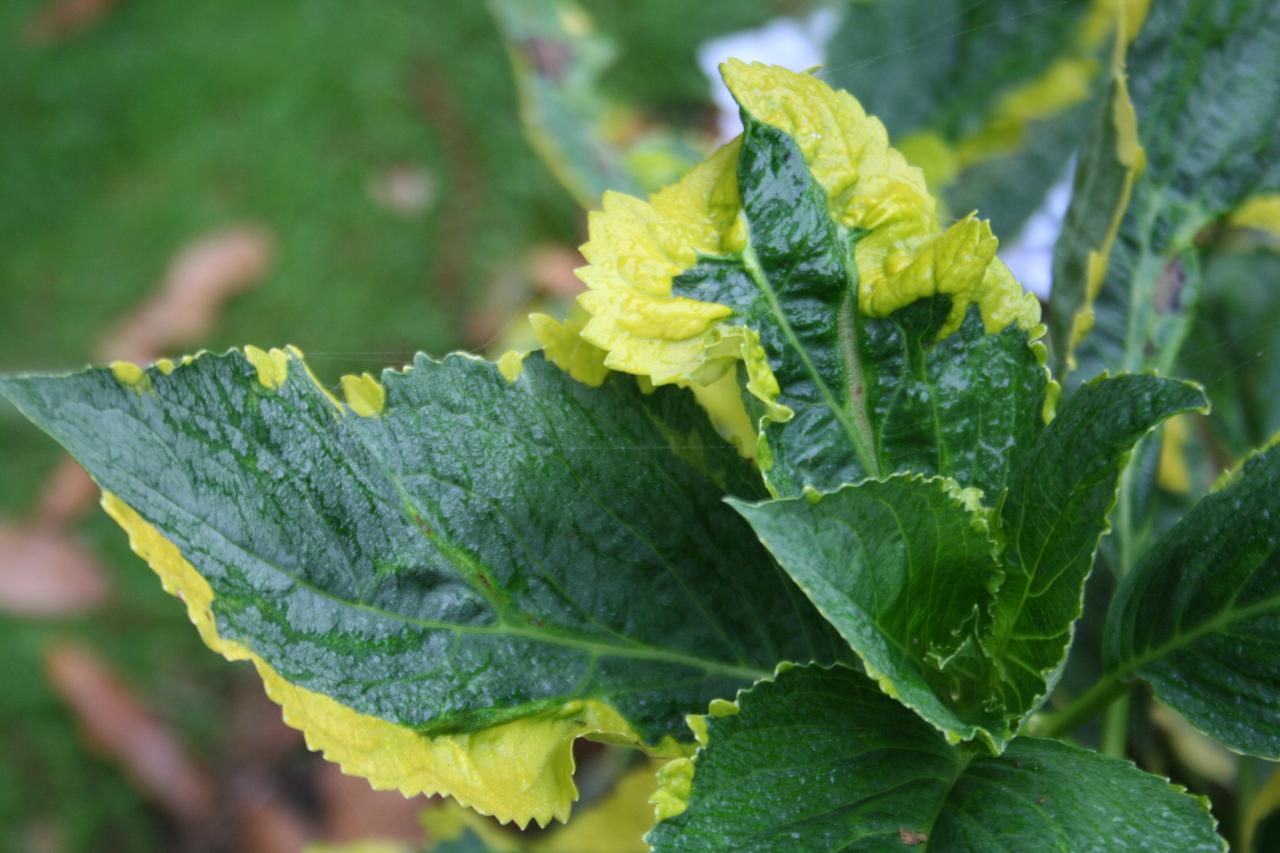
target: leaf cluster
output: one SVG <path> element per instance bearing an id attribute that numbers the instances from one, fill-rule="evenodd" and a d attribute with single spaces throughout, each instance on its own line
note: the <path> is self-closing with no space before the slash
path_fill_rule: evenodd
<path id="1" fill-rule="evenodd" d="M 731 61 L 722 72 L 742 111 L 744 134 L 648 201 L 610 191 L 591 218 L 581 316 L 535 321 L 544 349 L 491 362 L 460 355 L 342 381 L 342 398 L 315 382 L 298 350 L 257 350 L 0 380 L 0 392 L 77 457 L 104 490 L 104 505 L 219 654 L 253 662 L 288 721 L 343 768 L 408 793 L 444 793 L 505 823 L 569 818 L 575 738 L 634 746 L 659 759 L 653 850 L 1036 849 L 1216 850 L 1225 847 L 1205 801 L 1125 760 L 1124 718 L 1098 751 L 1062 740 L 1142 683 L 1199 730 L 1245 756 L 1280 759 L 1280 444 L 1258 448 L 1275 410 L 1257 411 L 1270 368 L 1249 372 L 1214 397 L 1237 394 L 1249 402 L 1195 441 L 1173 431 L 1209 411 L 1201 385 L 1175 378 L 1182 342 L 1201 321 L 1231 344 L 1238 289 L 1212 284 L 1273 267 L 1266 243 L 1234 256 L 1227 247 L 1280 190 L 1275 128 L 1280 110 L 1280 21 L 1273 3 L 1169 1 L 1110 31 L 1111 58 L 1057 252 L 1047 351 L 1039 309 L 998 258 L 990 224 L 972 215 L 949 221 L 914 169 L 853 97 L 805 74 Z M 1084 690 L 1070 688 L 1087 580 L 1101 560 L 1118 588 L 1104 610 L 1099 670 Z M 1240 461 L 1210 490 L 1191 484 L 1189 468 L 1227 447 Z M 966 139 L 982 132 L 955 110 L 930 115 L 930 132 Z M 963 75 L 953 82 L 996 118 L 1016 116 Z M 485 846 L 484 833 L 460 830 L 452 843 Z M 894 121 L 923 121 L 911 101 Z"/>

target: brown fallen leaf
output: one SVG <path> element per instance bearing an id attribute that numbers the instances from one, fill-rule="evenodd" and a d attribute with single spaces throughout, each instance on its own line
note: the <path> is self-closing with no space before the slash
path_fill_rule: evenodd
<path id="1" fill-rule="evenodd" d="M 46 675 L 54 691 L 70 706 L 90 743 L 122 766 L 141 791 L 176 819 L 189 825 L 206 821 L 213 812 L 216 798 L 214 784 L 202 768 L 191 757 L 168 726 L 148 711 L 142 703 L 99 657 L 83 645 L 66 642 L 51 644 L 45 651 L 44 662 Z"/>
<path id="2" fill-rule="evenodd" d="M 44 44 L 75 35 L 90 28 L 116 5 L 116 0 L 54 0 L 40 8 L 28 22 L 24 30 L 25 40 L 29 43 Z"/>
<path id="3" fill-rule="evenodd" d="M 157 293 L 106 335 L 100 353 L 104 358 L 148 362 L 175 348 L 196 342 L 209 331 L 224 303 L 233 296 L 254 286 L 266 272 L 272 255 L 272 240 L 269 232 L 260 227 L 238 226 L 212 233 L 189 244 L 174 258 Z"/>
<path id="4" fill-rule="evenodd" d="M 287 801 L 267 778 L 251 774 L 238 780 L 232 792 L 232 800 L 238 838 L 234 849 L 249 853 L 296 853 L 318 838 L 317 828 L 294 808 Z"/>
<path id="5" fill-rule="evenodd" d="M 62 617 L 78 615 L 95 609 L 104 603 L 109 593 L 106 573 L 96 559 L 73 539 L 54 527 L 36 525 L 29 527 L 0 522 L 0 612 L 27 617 Z"/>
<path id="6" fill-rule="evenodd" d="M 70 522 L 96 504 L 99 496 L 98 487 L 80 465 L 69 456 L 64 456 L 59 464 L 45 481 L 40 494 L 35 515 L 36 523 L 42 525 L 58 525 Z"/>
<path id="7" fill-rule="evenodd" d="M 586 261 L 577 250 L 566 246 L 548 244 L 534 248 L 529 254 L 526 263 L 530 278 L 540 293 L 568 300 L 574 298 L 585 290 L 585 284 L 575 275 L 575 270 L 586 265 Z"/>
<path id="8" fill-rule="evenodd" d="M 406 798 L 397 791 L 376 791 L 362 778 L 345 775 L 335 764 L 323 763 L 317 767 L 315 778 L 317 791 L 322 801 L 326 839 L 331 842 L 351 842 L 374 837 L 385 840 L 401 840 L 417 846 L 425 843 L 425 835 L 420 816 L 429 801 L 424 797 Z"/>

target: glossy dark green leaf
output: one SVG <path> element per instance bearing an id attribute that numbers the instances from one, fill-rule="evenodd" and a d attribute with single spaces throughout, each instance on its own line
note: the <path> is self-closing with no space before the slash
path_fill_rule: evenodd
<path id="1" fill-rule="evenodd" d="M 1118 481 L 1134 445 L 1161 421 L 1175 414 L 1204 407 L 1204 394 L 1193 384 L 1146 375 L 1128 375 L 1100 378 L 1084 385 L 1059 407 L 1057 416 L 1036 440 L 1011 483 L 1007 496 L 999 509 L 1000 527 L 1006 544 L 1002 557 L 1005 577 L 991 610 L 992 625 L 983 645 L 1001 671 L 995 682 L 1003 707 L 1028 714 L 1042 702 L 1058 679 L 1069 648 L 1074 624 L 1081 611 L 1084 586 L 1116 495 Z"/>
<path id="2" fill-rule="evenodd" d="M 334 698 L 353 709 L 431 734 L 474 729 L 585 697 L 614 706 L 646 739 L 681 732 L 683 715 L 767 672 L 780 660 L 830 659 L 839 641 L 784 577 L 741 518 L 721 501 L 724 492 L 758 494 L 758 476 L 713 431 L 687 393 L 668 389 L 644 396 L 630 378 L 614 375 L 598 390 L 579 384 L 538 356 L 530 356 L 518 381 L 509 384 L 491 363 L 457 355 L 438 363 L 421 355 L 407 372 L 385 372 L 385 409 L 365 418 L 327 397 L 296 356 L 289 356 L 287 377 L 276 390 L 264 386 L 250 361 L 236 352 L 201 357 L 166 374 L 155 367 L 130 386 L 102 368 L 62 377 L 18 377 L 0 381 L 0 391 L 74 454 L 93 476 L 171 540 L 212 584 L 218 631 L 255 651 L 291 682 Z"/>
<path id="3" fill-rule="evenodd" d="M 1273 759 L 1280 758 L 1280 444 L 1249 459 L 1225 487 L 1201 500 L 1151 551 L 1120 588 L 1112 604 L 1105 641 L 1108 669 L 1116 678 L 1142 678 L 1152 684 L 1158 697 L 1201 729 L 1236 750 Z"/>
<path id="4" fill-rule="evenodd" d="M 1201 253 L 1196 236 L 1217 218 L 1233 210 L 1250 196 L 1280 190 L 1280 5 L 1268 0 L 1165 0 L 1151 4 L 1147 22 L 1127 54 L 1129 86 L 1139 121 L 1137 130 L 1148 161 L 1124 218 L 1095 306 L 1094 327 L 1076 349 L 1080 376 L 1089 377 L 1103 370 L 1170 369 L 1186 332 L 1189 309 L 1195 308 Z M 1053 341 L 1064 340 L 1073 317 L 1058 311 Z M 1083 281 L 1072 278 L 1054 284 L 1072 291 L 1083 286 Z M 1091 203 L 1084 194 L 1073 205 Z"/>
<path id="5" fill-rule="evenodd" d="M 1032 442 L 994 521 L 971 494 L 966 495 L 948 481 L 901 477 L 847 486 L 831 494 L 754 503 L 734 502 L 785 569 L 858 654 L 885 689 L 943 731 L 960 739 L 980 737 L 998 751 L 1053 688 L 1067 653 L 1084 586 L 1129 451 L 1140 437 L 1171 414 L 1204 405 L 1195 385 L 1148 376 L 1130 375 L 1097 381 L 1082 388 Z"/>
<path id="6" fill-rule="evenodd" d="M 1018 738 L 998 758 L 948 746 L 940 734 L 884 694 L 866 677 L 848 668 L 793 668 L 739 696 L 737 714 L 708 718 L 708 743 L 696 756 L 687 810 L 658 824 L 648 837 L 655 851 L 815 851 L 1080 851 L 1133 850 L 1183 852 L 1226 850 L 1203 801 L 1129 763 L 1048 739 Z"/>
<path id="7" fill-rule="evenodd" d="M 987 694 L 984 673 L 966 670 L 967 656 L 975 653 L 980 621 L 1001 578 L 986 512 L 964 497 L 952 481 L 898 475 L 886 481 L 867 481 L 826 495 L 750 503 L 732 501 L 780 563 L 892 694 L 938 728 L 965 740 L 982 735 L 996 746 L 1003 740 L 1004 723 L 1000 710 L 982 706 Z"/>
<path id="8" fill-rule="evenodd" d="M 948 296 L 920 300 L 883 319 L 865 317 L 856 307 L 857 274 L 852 255 L 857 236 L 831 220 L 823 190 L 811 176 L 794 141 L 783 132 L 747 116 L 738 176 L 743 208 L 750 230 L 750 251 L 745 258 L 703 259 L 694 269 L 675 279 L 675 293 L 730 306 L 736 313 L 730 321 L 756 329 L 782 391 L 778 401 L 795 412 L 790 421 L 769 424 L 765 432 L 771 465 L 765 473 L 773 491 L 782 496 L 799 494 L 806 486 L 828 491 L 870 476 L 883 477 L 899 471 L 944 475 L 994 496 L 1003 490 L 1011 470 L 1041 427 L 1048 377 L 1025 332 L 1013 324 L 997 334 L 987 334 L 977 308 L 972 307 L 960 328 L 939 342 L 937 338 L 951 310 Z"/>
<path id="9" fill-rule="evenodd" d="M 1043 200 L 1050 186 L 1062 176 L 1080 139 L 1081 120 L 1092 111 L 1096 93 L 1086 94 L 1082 103 L 1043 115 L 1019 128 L 993 127 L 993 117 L 1001 97 L 1042 77 L 1056 61 L 1068 56 L 1087 57 L 1093 52 L 1082 45 L 1081 26 L 1089 3 L 1077 0 L 1047 4 L 1038 0 L 999 0 L 977 4 L 960 0 L 870 0 L 845 4 L 840 24 L 828 45 L 823 78 L 850 91 L 885 124 L 896 143 L 925 132 L 954 147 L 979 134 L 1003 134 L 1006 149 L 965 165 L 932 190 L 941 194 L 951 210 L 961 214 L 975 209 L 991 220 L 996 233 L 1011 239 Z"/>

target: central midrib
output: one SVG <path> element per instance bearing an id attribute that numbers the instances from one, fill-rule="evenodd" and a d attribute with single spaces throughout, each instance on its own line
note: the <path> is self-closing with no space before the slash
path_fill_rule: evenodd
<path id="1" fill-rule="evenodd" d="M 825 403 L 840 424 L 863 468 L 869 476 L 878 478 L 880 474 L 868 418 L 862 405 L 863 394 L 854 395 L 855 383 L 861 379 L 861 365 L 856 352 L 856 334 L 852 327 L 852 302 L 854 290 L 850 287 L 841 303 L 838 318 L 838 346 L 848 379 L 851 405 L 855 401 L 860 405 L 856 413 L 841 403 L 818 370 L 787 319 L 774 289 L 768 279 L 749 241 L 741 253 L 744 268 L 767 300 L 770 311 L 790 346 L 794 350 L 821 394 Z M 845 315 L 849 315 L 848 340 L 844 324 Z M 855 423 L 854 418 L 860 416 L 861 423 Z"/>
<path id="2" fill-rule="evenodd" d="M 418 626 L 430 630 L 441 630 L 462 634 L 516 637 L 583 651 L 595 657 L 605 656 L 672 663 L 698 669 L 708 673 L 755 681 L 772 675 L 769 671 L 711 660 L 680 652 L 643 645 L 616 645 L 565 634 L 544 627 L 537 630 L 501 623 L 490 626 L 461 625 L 416 617 L 344 598 L 320 587 L 308 579 L 245 548 L 215 526 L 197 517 L 182 506 L 157 492 L 153 493 L 170 506 L 171 510 L 187 517 L 190 522 L 214 534 L 225 543 L 289 579 L 312 593 L 343 606 L 406 624 Z"/>

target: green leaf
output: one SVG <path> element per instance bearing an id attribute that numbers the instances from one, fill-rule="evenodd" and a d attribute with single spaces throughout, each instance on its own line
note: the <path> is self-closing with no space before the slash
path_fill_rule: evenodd
<path id="1" fill-rule="evenodd" d="M 887 480 L 845 486 L 833 493 L 752 504 L 731 499 L 784 568 L 860 656 L 868 670 L 889 693 L 950 736 L 966 740 L 982 735 L 997 749 L 1003 737 L 1004 722 L 998 710 L 983 706 L 986 695 L 985 673 L 965 670 L 966 654 L 973 655 L 980 621 L 1002 576 L 989 531 L 987 513 L 951 481 L 899 475 Z"/>
<path id="2" fill-rule="evenodd" d="M 1133 188 L 1146 163 L 1146 155 L 1139 142 L 1137 116 L 1129 93 L 1124 63 L 1124 44 L 1117 41 L 1113 53 L 1111 76 L 1103 106 L 1097 113 L 1091 133 L 1081 151 L 1073 182 L 1073 193 L 1053 255 L 1053 286 L 1050 297 L 1051 313 L 1049 325 L 1055 375 L 1063 377 L 1076 367 L 1074 348 L 1094 324 L 1094 303 L 1103 282 L 1111 252 L 1132 197 Z"/>
<path id="3" fill-rule="evenodd" d="M 1110 675 L 1126 680 L 1141 678 L 1151 683 L 1160 699 L 1184 715 L 1192 724 L 1239 752 L 1280 759 L 1280 586 L 1280 448 L 1280 444 L 1247 460 L 1225 487 L 1201 500 L 1150 552 L 1125 580 L 1112 603 L 1104 644 Z"/>
<path id="4" fill-rule="evenodd" d="M 655 852 L 900 850 L 912 845 L 921 850 L 1072 850 L 1225 851 L 1205 801 L 1122 761 L 1052 740 L 1017 738 L 1002 756 L 981 755 L 947 745 L 942 736 L 880 691 L 868 678 L 848 668 L 792 668 L 738 696 L 738 714 L 708 718 L 707 743 L 694 758 L 692 784 L 684 811 L 659 823 L 647 836 Z"/>
<path id="5" fill-rule="evenodd" d="M 841 23 L 828 45 L 823 77 L 855 94 L 883 123 L 909 160 L 923 168 L 933 191 L 941 194 L 950 210 L 961 213 L 976 209 L 991 220 L 996 233 L 1013 237 L 1067 168 L 1083 116 L 1093 109 L 1098 95 L 1097 54 L 1108 23 L 1097 14 L 1085 15 L 1089 4 L 1081 0 L 1046 4 L 1038 0 L 998 0 L 976 4 L 953 0 L 870 0 L 846 4 Z"/>
<path id="6" fill-rule="evenodd" d="M 1073 396 L 1054 420 L 1028 443 L 1027 454 L 993 523 L 973 492 L 964 493 L 951 481 L 901 477 L 846 486 L 833 493 L 753 504 L 731 500 L 799 586 L 861 657 L 868 671 L 890 693 L 956 741 L 980 737 L 997 752 L 1053 688 L 1067 653 L 1084 586 L 1129 451 L 1141 436 L 1169 415 L 1204 404 L 1202 394 L 1192 384 L 1132 374 L 1090 383 Z"/>
<path id="7" fill-rule="evenodd" d="M 1027 330 L 1014 323 L 991 335 L 976 304 L 961 316 L 958 330 L 942 335 L 956 320 L 950 295 L 922 299 L 883 318 L 868 317 L 857 309 L 859 274 L 853 259 L 861 233 L 838 224 L 829 216 L 827 195 L 811 174 L 794 140 L 787 134 L 744 113 L 745 132 L 738 164 L 738 184 L 749 233 L 748 247 L 737 257 L 705 258 L 674 281 L 674 294 L 732 308 L 726 327 L 742 325 L 757 333 L 780 391 L 775 401 L 794 413 L 789 419 L 766 418 L 767 479 L 772 491 L 783 496 L 799 494 L 806 487 L 829 491 L 844 483 L 906 471 L 944 475 L 993 495 L 1003 488 L 1022 451 L 1041 426 L 1049 379 Z M 945 261 L 981 277 L 996 248 L 983 224 L 969 220 L 969 231 L 955 231 Z"/>
<path id="8" fill-rule="evenodd" d="M 1023 711 L 1023 719 L 1041 703 L 1055 685 L 1069 649 L 1074 624 L 1081 612 L 1084 586 L 1117 491 L 1117 483 L 1135 444 L 1161 421 L 1177 413 L 1204 408 L 1204 395 L 1196 385 L 1146 374 L 1099 378 L 1080 387 L 1059 409 L 1058 414 L 1031 447 L 999 510 L 1000 527 L 1006 543 L 1003 559 L 1005 578 L 992 607 L 992 627 L 983 645 L 1001 670 L 997 683 L 1003 707 Z"/>
<path id="9" fill-rule="evenodd" d="M 1201 253 L 1196 236 L 1216 219 L 1238 208 L 1248 197 L 1280 190 L 1280 17 L 1280 6 L 1269 0 L 1168 0 L 1152 4 L 1147 22 L 1128 52 L 1129 87 L 1138 117 L 1138 136 L 1147 156 L 1147 167 L 1135 188 L 1093 307 L 1096 320 L 1076 350 L 1080 375 L 1087 378 L 1104 369 L 1129 371 L 1152 367 L 1166 373 L 1171 368 L 1196 301 Z M 1068 291 L 1054 303 L 1080 302 L 1085 280 L 1073 275 L 1054 283 Z M 1055 345 L 1071 339 L 1072 314 L 1058 310 L 1053 316 Z M 1094 200 L 1087 192 L 1072 201 L 1073 206 L 1090 204 Z M 1105 142 L 1096 137 L 1088 148 L 1105 148 Z"/>
<path id="10" fill-rule="evenodd" d="M 684 713 L 772 671 L 777 661 L 838 656 L 839 641 L 779 570 L 722 494 L 759 495 L 758 475 L 712 429 L 688 393 L 673 388 L 642 395 L 631 378 L 613 375 L 597 390 L 579 384 L 538 356 L 529 357 L 518 380 L 507 382 L 493 364 L 457 355 L 438 363 L 421 355 L 410 370 L 384 373 L 385 388 L 369 379 L 345 381 L 349 403 L 343 406 L 316 383 L 296 352 L 251 350 L 141 370 L 130 364 L 59 377 L 16 377 L 0 381 L 0 391 L 74 454 L 112 498 L 117 518 L 142 517 L 130 529 L 141 549 L 176 548 L 204 577 L 178 591 L 212 597 L 206 640 L 227 655 L 263 660 L 270 689 L 320 695 L 362 716 L 426 736 L 469 732 L 519 719 L 606 720 L 616 735 L 652 743 L 682 732 Z"/>

